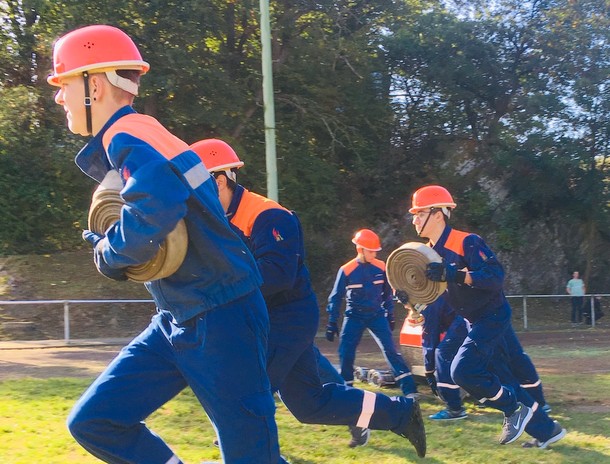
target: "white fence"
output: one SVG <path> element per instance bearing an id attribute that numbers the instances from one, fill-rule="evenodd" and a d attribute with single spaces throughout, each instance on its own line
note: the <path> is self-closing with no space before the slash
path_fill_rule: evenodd
<path id="1" fill-rule="evenodd" d="M 518 331 L 519 328 L 517 323 L 520 318 L 522 321 L 522 326 L 524 330 L 533 329 L 540 329 L 561 328 L 572 327 L 569 323 L 569 318 L 571 311 L 571 295 L 562 294 L 560 295 L 506 295 L 513 309 L 513 324 Z M 592 328 L 596 327 L 595 304 L 595 297 L 605 298 L 610 297 L 610 294 L 589 294 L 585 296 L 585 301 L 583 307 L 583 314 L 587 308 L 590 315 Z M 533 327 L 531 321 L 536 323 Z"/>
<path id="2" fill-rule="evenodd" d="M 513 324 L 518 331 L 521 327 L 525 330 L 561 329 L 572 327 L 569 323 L 569 315 L 571 310 L 570 295 L 507 295 L 513 309 Z M 106 305 L 119 305 L 119 309 L 113 313 L 129 318 L 129 313 L 124 314 L 123 308 L 127 305 L 146 304 L 146 314 L 142 317 L 149 317 L 154 311 L 154 305 L 153 300 L 137 299 L 131 300 L 109 299 L 107 300 L 54 300 L 0 301 L 0 307 L 19 305 L 27 305 L 31 307 L 37 307 L 49 305 L 63 307 L 63 340 L 67 345 L 73 339 L 71 335 L 71 324 L 75 318 L 71 314 L 71 306 L 79 305 L 93 305 L 106 307 Z M 594 309 L 595 297 L 608 298 L 610 294 L 587 294 L 585 306 L 590 305 L 591 327 L 596 327 L 595 313 Z M 111 321 L 120 316 L 112 316 L 111 311 L 105 311 L 105 316 Z M 123 327 L 124 323 L 114 321 L 115 326 Z M 95 311 L 95 318 L 100 317 L 99 311 Z M 27 314 L 22 318 L 27 320 Z M 102 335 L 96 338 L 106 338 Z M 135 325 L 142 327 L 141 323 Z M 121 336 L 128 336 L 122 333 Z M 46 324 L 43 320 L 41 324 Z"/>
<path id="3" fill-rule="evenodd" d="M 154 300 L 117 300 L 38 300 L 16 301 L 0 301 L 0 307 L 19 305 L 23 307 L 36 308 L 36 314 L 25 314 L 18 319 L 26 321 L 30 318 L 36 320 L 38 324 L 57 326 L 57 321 L 48 322 L 53 316 L 47 315 L 46 306 L 56 306 L 63 307 L 63 337 L 65 344 L 74 339 L 71 335 L 72 324 L 75 318 L 71 311 L 77 305 L 81 307 L 85 305 L 95 308 L 104 307 L 103 314 L 99 314 L 99 309 L 95 309 L 96 313 L 91 317 L 101 321 L 100 325 L 109 327 L 118 326 L 119 334 L 109 334 L 102 331 L 96 335 L 95 328 L 89 328 L 88 333 L 93 335 L 75 338 L 104 338 L 125 337 L 135 333 L 126 333 L 127 320 L 142 328 L 146 319 L 150 319 L 150 315 L 154 313 Z M 146 309 L 140 309 L 137 314 L 138 321 L 134 321 L 134 312 L 125 314 L 121 317 L 122 313 L 127 313 L 121 309 L 137 304 L 141 305 L 146 304 Z M 107 310 L 114 305 L 119 308 L 114 311 Z M 12 316 L 16 319 L 19 314 L 14 311 Z M 112 322 L 117 318 L 122 319 L 117 322 Z M 42 313 L 47 317 L 41 317 Z"/>

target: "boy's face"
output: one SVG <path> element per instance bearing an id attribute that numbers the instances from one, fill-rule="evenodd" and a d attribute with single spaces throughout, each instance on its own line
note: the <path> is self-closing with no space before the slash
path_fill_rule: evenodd
<path id="1" fill-rule="evenodd" d="M 72 133 L 88 136 L 86 120 L 86 112 L 84 102 L 84 85 L 82 76 L 72 76 L 70 77 L 62 78 L 60 82 L 61 86 L 57 92 L 55 98 L 56 103 L 63 106 L 65 111 L 69 129 Z"/>
<path id="2" fill-rule="evenodd" d="M 377 255 L 377 251 L 368 250 L 363 248 L 357 247 L 358 254 L 359 253 L 360 253 L 364 261 L 368 263 L 373 261 L 376 257 Z"/>

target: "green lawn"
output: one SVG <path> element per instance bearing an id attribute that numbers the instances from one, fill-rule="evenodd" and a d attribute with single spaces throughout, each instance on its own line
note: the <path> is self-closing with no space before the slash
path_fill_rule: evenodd
<path id="1" fill-rule="evenodd" d="M 608 406 L 608 394 L 610 390 L 610 373 L 586 376 L 548 376 L 544 378 L 549 400 L 553 407 L 553 414 L 569 431 L 567 437 L 553 446 L 551 450 L 523 449 L 521 445 L 525 436 L 513 445 L 501 446 L 496 443 L 502 421 L 501 414 L 490 409 L 479 409 L 468 403 L 470 417 L 466 420 L 450 424 L 438 424 L 426 421 L 428 436 L 428 453 L 426 461 L 437 464 L 485 464 L 493 462 L 522 464 L 557 463 L 599 464 L 610 461 L 610 412 Z M 66 430 L 65 419 L 72 405 L 91 381 L 81 379 L 57 378 L 44 380 L 11 380 L 0 383 L 0 455 L 2 464 L 64 464 L 71 462 L 82 464 L 99 462 L 79 447 Z M 353 463 L 390 464 L 420 462 L 409 443 L 391 432 L 374 431 L 367 447 L 348 449 L 349 434 L 347 427 L 302 425 L 292 418 L 283 405 L 278 403 L 277 415 L 282 451 L 292 464 L 330 464 Z M 191 392 L 187 390 L 149 418 L 148 424 L 169 443 L 187 464 L 197 464 L 203 460 L 220 460 L 219 452 L 212 444 L 213 430 Z M 431 397 L 424 397 L 422 401 L 423 412 L 427 415 L 436 412 L 441 405 Z M 387 394 L 398 394 L 399 390 L 383 389 Z M 594 355 L 608 356 L 608 351 Z"/>

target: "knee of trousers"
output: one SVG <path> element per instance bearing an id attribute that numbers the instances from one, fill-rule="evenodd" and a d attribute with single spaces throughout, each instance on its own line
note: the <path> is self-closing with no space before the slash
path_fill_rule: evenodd
<path id="1" fill-rule="evenodd" d="M 79 443 L 83 444 L 95 442 L 95 436 L 101 436 L 111 428 L 111 422 L 100 417 L 94 417 L 87 413 L 81 408 L 77 409 L 75 408 L 70 413 L 66 421 L 67 427 L 71 434 Z"/>
<path id="2" fill-rule="evenodd" d="M 297 387 L 286 386 L 279 391 L 280 396 L 282 401 L 291 413 L 300 423 L 311 424 L 315 424 L 320 423 L 321 416 L 326 415 L 328 406 L 332 403 L 332 399 L 339 389 L 344 389 L 343 384 L 337 384 L 331 383 L 323 386 L 307 387 L 302 384 Z"/>
<path id="3" fill-rule="evenodd" d="M 469 384 L 468 378 L 470 373 L 470 369 L 465 365 L 461 363 L 454 363 L 451 367 L 450 374 L 452 379 L 454 383 L 464 388 Z"/>

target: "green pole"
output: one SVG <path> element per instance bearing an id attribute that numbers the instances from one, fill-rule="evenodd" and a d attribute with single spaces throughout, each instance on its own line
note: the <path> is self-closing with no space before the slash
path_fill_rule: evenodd
<path id="1" fill-rule="evenodd" d="M 272 61 L 270 21 L 269 6 L 269 0 L 260 0 L 262 59 L 263 93 L 264 117 L 265 134 L 267 183 L 267 196 L 275 201 L 279 201 L 278 190 L 277 171 L 276 152 L 275 129 L 274 98 Z"/>

